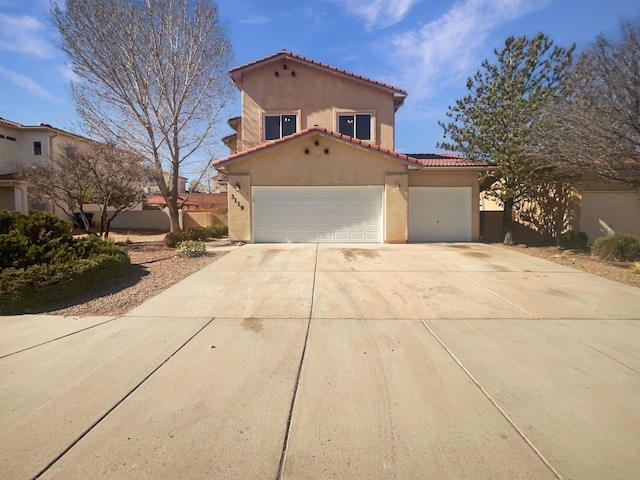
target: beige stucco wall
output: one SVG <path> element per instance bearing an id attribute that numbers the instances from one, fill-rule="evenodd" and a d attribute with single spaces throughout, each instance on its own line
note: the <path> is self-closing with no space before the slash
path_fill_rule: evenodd
<path id="1" fill-rule="evenodd" d="M 229 166 L 229 234 L 232 241 L 252 242 L 251 221 L 251 186 L 385 186 L 385 224 L 383 237 L 385 242 L 406 242 L 407 234 L 407 192 L 406 167 L 401 163 L 381 153 L 346 144 L 336 139 L 320 135 L 312 135 L 296 139 L 285 144 L 255 153 Z M 396 181 L 401 185 L 396 189 L 395 185 Z"/>
<path id="2" fill-rule="evenodd" d="M 298 113 L 298 132 L 317 125 L 337 132 L 337 114 L 346 112 L 371 113 L 373 121 L 372 138 L 371 142 L 390 149 L 394 149 L 394 104 L 393 93 L 364 82 L 291 60 L 285 60 L 277 63 L 271 63 L 244 73 L 241 82 L 242 118 L 237 146 L 240 152 L 264 143 L 263 114 Z"/>
<path id="3" fill-rule="evenodd" d="M 15 208 L 14 192 L 14 188 L 10 186 L 0 186 L 0 210 L 14 210 Z"/>
<path id="4" fill-rule="evenodd" d="M 479 191 L 478 172 L 475 170 L 462 170 L 458 171 L 450 170 L 444 170 L 426 169 L 424 170 L 413 170 L 409 172 L 408 183 L 408 187 L 448 187 L 465 186 L 472 187 L 471 197 L 473 203 L 468 207 L 471 209 L 472 229 L 472 241 L 478 241 L 480 237 Z"/>
<path id="5" fill-rule="evenodd" d="M 5 138 L 0 138 L 0 175 L 4 174 L 13 173 L 15 172 L 19 164 L 20 154 L 20 147 L 18 141 L 18 137 L 17 130 L 3 124 L 0 124 L 0 135 L 4 136 Z M 8 140 L 6 138 L 8 136 L 16 139 L 16 141 Z"/>
<path id="6" fill-rule="evenodd" d="M 624 233 L 640 235 L 640 192 L 636 191 L 581 191 L 580 196 L 579 215 L 580 220 L 578 229 L 587 233 L 590 243 L 597 238 L 607 234 L 606 229 L 599 224 L 601 219 L 617 233 Z"/>

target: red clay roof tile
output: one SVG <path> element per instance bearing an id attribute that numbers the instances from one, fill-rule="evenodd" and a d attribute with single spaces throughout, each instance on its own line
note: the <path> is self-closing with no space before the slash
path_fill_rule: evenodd
<path id="1" fill-rule="evenodd" d="M 419 154 L 411 155 L 399 153 L 362 140 L 338 133 L 328 129 L 320 127 L 313 127 L 276 140 L 269 141 L 252 148 L 212 162 L 213 168 L 222 168 L 228 164 L 245 156 L 289 141 L 300 137 L 314 133 L 318 133 L 340 139 L 342 141 L 349 142 L 393 157 L 406 163 L 414 165 L 418 168 L 425 167 L 476 167 L 481 168 L 489 166 L 486 162 L 475 161 L 453 154 Z"/>

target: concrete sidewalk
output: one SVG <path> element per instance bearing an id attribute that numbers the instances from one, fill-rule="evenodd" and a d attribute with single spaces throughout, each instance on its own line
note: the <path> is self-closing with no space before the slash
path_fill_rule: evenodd
<path id="1" fill-rule="evenodd" d="M 0 478 L 276 478 L 299 479 L 334 478 L 542 479 L 546 478 L 629 479 L 640 473 L 640 290 L 518 253 L 485 245 L 328 245 L 244 245 L 120 318 L 0 317 L 0 445 Z"/>

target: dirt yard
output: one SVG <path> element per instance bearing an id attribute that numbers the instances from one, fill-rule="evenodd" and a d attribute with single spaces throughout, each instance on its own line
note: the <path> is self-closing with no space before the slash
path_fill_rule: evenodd
<path id="1" fill-rule="evenodd" d="M 640 288 L 640 262 L 614 262 L 601 260 L 592 256 L 588 252 L 584 252 L 568 250 L 562 250 L 557 247 L 527 247 L 523 245 L 511 246 L 505 246 L 501 244 L 494 244 L 503 248 L 512 249 L 528 255 L 537 257 L 580 270 L 612 280 L 632 286 Z"/>
<path id="2" fill-rule="evenodd" d="M 111 315 L 122 315 L 181 280 L 221 257 L 224 253 L 209 254 L 200 258 L 183 258 L 175 256 L 175 251 L 163 245 L 164 234 L 156 232 L 128 232 L 118 231 L 111 234 L 111 241 L 123 243 L 128 250 L 131 260 L 131 267 L 128 274 L 122 278 L 115 284 L 101 290 L 91 292 L 64 305 L 51 309 L 47 313 L 70 316 Z M 584 252 L 563 251 L 556 247 L 527 247 L 520 245 L 511 247 L 495 244 L 501 248 L 513 249 L 525 254 L 541 258 L 636 287 L 640 288 L 640 269 L 631 263 L 602 261 Z"/>

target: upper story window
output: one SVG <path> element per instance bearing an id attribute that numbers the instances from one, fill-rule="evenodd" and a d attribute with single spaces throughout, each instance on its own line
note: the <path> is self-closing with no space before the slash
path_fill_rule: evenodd
<path id="1" fill-rule="evenodd" d="M 296 133 L 297 129 L 297 115 L 293 114 L 282 114 L 278 115 L 265 115 L 264 120 L 264 128 L 265 140 L 274 140 Z"/>
<path id="2" fill-rule="evenodd" d="M 340 133 L 346 135 L 362 140 L 371 141 L 371 114 L 338 114 L 338 128 Z"/>
<path id="3" fill-rule="evenodd" d="M 33 154 L 36 155 L 42 155 L 42 146 L 41 142 L 37 141 L 33 142 Z"/>

